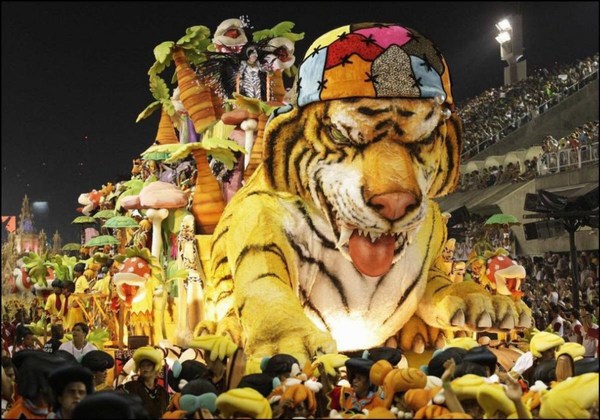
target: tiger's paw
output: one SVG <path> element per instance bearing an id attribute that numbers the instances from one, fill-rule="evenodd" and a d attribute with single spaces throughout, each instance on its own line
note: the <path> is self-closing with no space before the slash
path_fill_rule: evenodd
<path id="1" fill-rule="evenodd" d="M 307 362 L 322 354 L 337 353 L 337 346 L 330 334 L 316 329 L 311 328 L 310 333 L 304 334 L 298 334 L 297 330 L 292 331 L 288 334 L 281 334 L 278 339 L 270 339 L 249 341 L 246 348 L 246 352 L 252 357 L 257 357 L 272 356 L 276 354 L 288 354 L 294 356 L 302 367 Z"/>
<path id="2" fill-rule="evenodd" d="M 397 339 L 395 340 L 398 344 L 398 348 L 405 352 L 411 351 L 417 354 L 422 354 L 427 349 L 438 349 L 444 347 L 446 343 L 446 338 L 443 330 L 426 324 L 420 317 L 413 315 L 409 320 L 396 335 Z M 386 344 L 391 343 L 389 339 Z"/>
<path id="3" fill-rule="evenodd" d="M 486 331 L 492 330 L 507 331 L 513 329 L 522 322 L 526 324 L 526 314 L 521 318 L 514 302 L 509 296 L 492 295 L 479 285 L 472 282 L 462 282 L 450 286 L 428 305 L 419 308 L 418 314 L 429 324 L 440 328 L 453 330 Z"/>
<path id="4" fill-rule="evenodd" d="M 233 317 L 227 317 L 218 322 L 205 320 L 198 323 L 194 329 L 194 337 L 198 337 L 208 335 L 224 336 L 227 337 L 238 346 L 242 346 L 242 328 L 237 318 Z"/>
<path id="5" fill-rule="evenodd" d="M 217 322 L 213 321 L 203 320 L 196 325 L 193 332 L 193 337 L 197 337 L 205 335 L 214 335 L 216 332 L 217 326 Z"/>
<path id="6" fill-rule="evenodd" d="M 528 307 L 523 301 L 519 299 L 515 304 L 516 310 L 518 315 L 518 319 L 516 327 L 518 329 L 528 329 L 532 327 L 533 321 L 531 308 Z"/>

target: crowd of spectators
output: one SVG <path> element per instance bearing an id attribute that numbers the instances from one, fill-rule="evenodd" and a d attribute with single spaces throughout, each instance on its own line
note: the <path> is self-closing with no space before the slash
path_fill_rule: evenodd
<path id="1" fill-rule="evenodd" d="M 557 140 L 551 135 L 546 136 L 542 144 L 544 153 L 539 160 L 538 169 L 539 175 L 545 175 L 549 173 L 555 173 L 559 171 L 576 169 L 581 165 L 585 165 L 590 163 L 597 164 L 598 157 L 599 123 L 596 119 L 574 129 L 576 130 Z"/>
<path id="2" fill-rule="evenodd" d="M 586 355 L 592 356 L 597 354 L 597 337 L 592 337 L 585 333 L 588 328 L 598 328 L 599 287 L 598 250 L 590 252 L 580 252 L 577 257 L 579 293 L 579 310 L 574 309 L 573 288 L 573 278 L 569 254 L 546 252 L 543 256 L 531 258 L 526 256 L 517 257 L 518 262 L 526 268 L 527 277 L 522 287 L 523 299 L 531 308 L 536 327 L 541 330 L 555 331 L 568 341 L 576 341 L 586 346 Z"/>
<path id="3" fill-rule="evenodd" d="M 579 60 L 574 64 L 566 65 L 557 63 L 549 69 L 538 69 L 525 79 L 513 84 L 489 89 L 472 99 L 457 104 L 459 114 L 463 122 L 465 131 L 463 153 L 462 158 L 467 159 L 475 155 L 485 147 L 495 143 L 508 134 L 518 128 L 524 123 L 536 117 L 579 89 L 598 74 L 598 52 L 594 56 Z"/>
<path id="4" fill-rule="evenodd" d="M 577 392 L 592 393 L 598 384 L 586 385 L 593 374 L 598 375 L 597 343 L 597 296 L 587 290 L 585 295 L 596 305 L 586 303 L 580 313 L 570 309 L 570 302 L 554 288 L 549 273 L 566 266 L 563 257 L 549 253 L 541 260 L 525 259 L 521 262 L 538 269 L 535 282 L 547 284 L 547 288 L 528 287 L 525 297 L 533 308 L 548 306 L 550 315 L 536 320 L 549 331 L 539 332 L 530 340 L 531 351 L 521 355 L 513 365 L 501 356 L 503 351 L 483 335 L 478 341 L 468 336 L 451 339 L 446 347 L 437 351 L 420 367 L 408 367 L 406 357 L 399 348 L 377 347 L 356 355 L 333 354 L 316 357 L 301 370 L 299 360 L 289 354 L 275 354 L 262 360 L 259 372 L 234 377 L 224 371 L 236 353 L 211 357 L 212 350 L 205 349 L 201 359 L 176 360 L 170 368 L 163 351 L 157 347 L 143 346 L 132 351 L 133 366 L 121 365 L 117 379 L 108 382 L 107 371 L 117 365 L 111 353 L 93 348 L 79 359 L 71 352 L 60 349 L 52 353 L 39 350 L 21 350 L 11 357 L 2 356 L 2 418 L 36 419 L 105 418 L 143 419 L 158 418 L 184 419 L 279 418 L 571 418 L 574 410 L 585 419 L 597 416 L 597 402 L 588 396 L 584 401 L 570 401 L 569 410 L 561 410 L 560 404 L 568 383 L 577 387 Z M 597 256 L 581 253 L 580 264 L 591 263 L 583 277 L 591 277 L 589 288 L 597 287 Z M 538 381 L 557 390 L 534 405 L 529 400 L 540 385 Z M 566 354 L 570 368 L 562 371 L 555 353 Z M 567 342 L 576 343 L 585 349 L 585 355 L 580 359 Z"/>
<path id="5" fill-rule="evenodd" d="M 468 173 L 461 173 L 459 184 L 456 191 L 461 192 L 485 189 L 492 186 L 508 183 L 517 183 L 531 180 L 537 176 L 537 167 L 538 157 L 525 160 L 525 170 L 521 173 L 520 162 L 509 162 L 504 169 L 504 165 L 494 165 L 488 168 L 483 168 L 480 173 L 478 169 Z"/>
<path id="6" fill-rule="evenodd" d="M 535 156 L 531 159 L 524 160 L 525 168 L 522 172 L 520 162 L 510 162 L 506 165 L 496 165 L 467 173 L 461 173 L 458 186 L 456 191 L 461 192 L 485 189 L 492 186 L 508 183 L 518 183 L 528 181 L 536 177 L 558 170 L 559 160 L 561 168 L 570 169 L 577 168 L 580 158 L 578 154 L 581 150 L 585 150 L 585 156 L 581 156 L 582 162 L 597 162 L 598 156 L 593 154 L 594 149 L 587 147 L 598 142 L 599 128 L 599 121 L 591 121 L 581 126 L 577 127 L 569 134 L 557 140 L 551 135 L 546 136 L 541 143 L 544 152 L 539 158 Z M 559 152 L 561 151 L 569 151 L 565 154 Z"/>

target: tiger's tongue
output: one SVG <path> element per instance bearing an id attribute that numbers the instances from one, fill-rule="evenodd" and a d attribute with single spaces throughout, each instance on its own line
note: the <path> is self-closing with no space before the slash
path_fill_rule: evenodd
<path id="1" fill-rule="evenodd" d="M 385 274 L 390 270 L 394 256 L 395 240 L 393 236 L 389 235 L 382 235 L 372 243 L 369 236 L 362 236 L 355 230 L 352 234 L 349 240 L 349 253 L 353 263 L 358 270 L 363 274 L 374 277 L 380 276 Z"/>

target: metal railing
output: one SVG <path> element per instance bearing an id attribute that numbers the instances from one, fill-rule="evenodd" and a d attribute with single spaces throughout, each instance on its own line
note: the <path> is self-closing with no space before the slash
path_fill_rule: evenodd
<path id="1" fill-rule="evenodd" d="M 518 119 L 513 120 L 488 138 L 469 148 L 463 151 L 461 155 L 461 159 L 468 159 L 476 155 L 497 142 L 512 132 L 518 129 L 524 122 L 528 122 L 532 120 L 557 105 L 565 99 L 580 90 L 591 81 L 598 78 L 598 68 L 596 70 L 584 77 L 580 80 L 554 94 L 552 98 L 541 104 L 537 108 L 537 112 L 534 113 L 530 112 Z"/>
<path id="2" fill-rule="evenodd" d="M 599 158 L 598 151 L 598 141 L 588 145 L 581 146 L 575 149 L 573 148 L 564 149 L 554 152 L 548 152 L 541 155 L 537 163 L 537 173 L 541 176 L 563 172 L 565 171 L 579 169 L 588 164 L 598 163 Z"/>

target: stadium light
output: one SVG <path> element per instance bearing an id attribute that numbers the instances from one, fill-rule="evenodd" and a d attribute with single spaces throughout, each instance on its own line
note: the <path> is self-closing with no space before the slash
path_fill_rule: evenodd
<path id="1" fill-rule="evenodd" d="M 507 31 L 501 31 L 498 36 L 495 37 L 496 41 L 500 44 L 502 44 L 511 40 L 511 36 L 509 32 Z"/>
<path id="2" fill-rule="evenodd" d="M 498 31 L 495 37 L 500 46 L 500 58 L 508 64 L 504 69 L 504 85 L 510 85 L 527 77 L 527 72 L 525 60 L 523 60 L 522 20 L 522 16 L 517 14 L 506 17 L 494 25 Z"/>
<path id="3" fill-rule="evenodd" d="M 506 31 L 508 31 L 512 29 L 510 22 L 509 23 L 508 19 L 503 19 L 503 20 L 497 23 L 496 25 L 497 29 L 501 32 Z"/>

